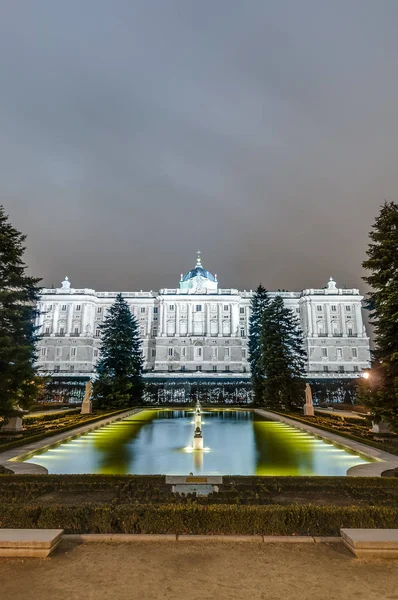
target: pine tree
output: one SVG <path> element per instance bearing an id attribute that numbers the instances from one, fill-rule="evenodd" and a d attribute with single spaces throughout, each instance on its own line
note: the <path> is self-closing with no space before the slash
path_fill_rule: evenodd
<path id="1" fill-rule="evenodd" d="M 303 405 L 305 386 L 305 364 L 306 354 L 304 347 L 302 335 L 298 319 L 289 309 L 284 306 L 283 300 L 279 295 L 269 303 L 263 314 L 262 321 L 261 341 L 262 353 L 262 368 L 265 376 L 264 385 L 264 403 L 271 408 L 284 408 L 288 410 Z"/>
<path id="2" fill-rule="evenodd" d="M 370 311 L 370 321 L 374 325 L 375 337 L 375 344 L 374 357 L 377 367 L 371 372 L 368 385 L 371 392 L 368 396 L 368 404 L 377 418 L 388 420 L 393 427 L 398 428 L 398 205 L 394 202 L 385 202 L 377 218 L 369 235 L 371 241 L 367 251 L 368 259 L 363 262 L 363 266 L 370 274 L 362 279 L 370 286 L 371 290 L 368 296 L 367 305 Z"/>
<path id="3" fill-rule="evenodd" d="M 27 409 L 35 399 L 40 389 L 40 379 L 36 375 L 34 364 L 36 359 L 35 344 L 37 340 L 37 329 L 34 323 L 37 313 L 36 306 L 39 294 L 38 284 L 40 280 L 25 275 L 26 267 L 23 261 L 25 236 L 16 230 L 11 224 L 2 206 L 0 206 L 0 415 L 7 420 L 16 406 Z"/>
<path id="4" fill-rule="evenodd" d="M 100 359 L 96 366 L 97 377 L 93 386 L 93 396 L 99 407 L 106 407 L 110 406 L 125 407 L 139 403 L 142 392 L 142 372 L 143 368 L 142 343 L 140 338 L 136 319 L 132 314 L 127 303 L 119 293 L 110 309 L 109 313 L 100 327 L 101 335 Z"/>
<path id="5" fill-rule="evenodd" d="M 269 302 L 269 297 L 265 288 L 260 284 L 254 294 L 251 301 L 251 313 L 249 321 L 248 359 L 250 364 L 252 383 L 254 394 L 254 399 L 256 403 L 261 403 L 263 394 L 264 374 L 262 360 L 261 338 L 262 318 L 263 313 Z"/>

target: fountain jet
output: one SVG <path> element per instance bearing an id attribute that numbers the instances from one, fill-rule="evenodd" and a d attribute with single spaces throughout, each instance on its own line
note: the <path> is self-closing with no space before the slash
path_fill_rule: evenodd
<path id="1" fill-rule="evenodd" d="M 203 438 L 202 434 L 201 429 L 198 425 L 195 429 L 195 431 L 193 439 L 193 450 L 203 450 Z"/>

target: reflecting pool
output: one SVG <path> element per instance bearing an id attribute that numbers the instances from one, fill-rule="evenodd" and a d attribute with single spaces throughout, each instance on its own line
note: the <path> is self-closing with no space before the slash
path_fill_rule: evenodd
<path id="1" fill-rule="evenodd" d="M 266 420 L 250 411 L 240 410 L 203 410 L 201 422 L 204 450 L 193 451 L 192 444 L 195 425 L 193 411 L 173 410 L 146 410 L 128 418 L 97 429 L 30 456 L 25 462 L 32 462 L 44 466 L 50 474 L 94 473 L 111 474 L 167 474 L 186 475 L 191 472 L 195 474 L 256 475 L 345 475 L 348 468 L 371 461 L 281 422 Z"/>

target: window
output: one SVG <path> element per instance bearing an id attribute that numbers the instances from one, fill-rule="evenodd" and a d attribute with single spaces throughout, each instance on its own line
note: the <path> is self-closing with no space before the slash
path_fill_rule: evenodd
<path id="1" fill-rule="evenodd" d="M 244 307 L 240 307 L 240 314 L 245 314 L 245 308 Z"/>
<path id="2" fill-rule="evenodd" d="M 296 314 L 300 314 L 300 308 L 296 308 Z"/>
<path id="3" fill-rule="evenodd" d="M 247 353 L 246 349 L 242 349 L 242 358 L 246 359 Z"/>
<path id="4" fill-rule="evenodd" d="M 201 312 L 202 310 L 202 305 L 196 305 L 196 312 Z"/>
<path id="5" fill-rule="evenodd" d="M 60 367 L 61 366 L 57 365 L 55 366 L 54 367 L 54 373 L 56 373 L 60 372 Z"/>
<path id="6" fill-rule="evenodd" d="M 225 367 L 225 371 L 228 372 L 229 372 L 230 368 L 228 365 L 226 366 Z"/>
<path id="7" fill-rule="evenodd" d="M 98 357 L 98 349 L 94 349 L 93 353 L 93 357 L 95 358 Z"/>
<path id="8" fill-rule="evenodd" d="M 356 372 L 359 372 L 359 368 L 356 364 L 353 369 L 355 373 Z"/>
<path id="9" fill-rule="evenodd" d="M 98 327 L 95 331 L 95 337 L 100 337 L 100 330 Z"/>
<path id="10" fill-rule="evenodd" d="M 142 327 L 140 327 L 140 335 L 143 336 L 145 332 L 144 333 L 144 328 Z"/>
<path id="11" fill-rule="evenodd" d="M 62 349 L 63 348 L 60 347 L 56 348 L 56 356 L 57 358 L 61 357 L 62 353 Z"/>
<path id="12" fill-rule="evenodd" d="M 48 335 L 50 334 L 50 327 L 46 327 L 45 330 L 45 334 Z"/>
<path id="13" fill-rule="evenodd" d="M 180 370 L 183 372 L 184 370 L 185 372 L 185 366 L 181 366 Z"/>
<path id="14" fill-rule="evenodd" d="M 322 312 L 323 308 L 321 305 L 317 305 L 317 310 L 318 312 Z"/>
<path id="15" fill-rule="evenodd" d="M 228 305 L 224 305 L 224 311 L 228 311 L 229 310 L 229 306 Z"/>
<path id="16" fill-rule="evenodd" d="M 77 327 L 78 328 L 74 328 L 74 333 L 75 335 L 79 335 L 79 328 Z"/>
<path id="17" fill-rule="evenodd" d="M 337 312 L 337 306 L 335 305 L 331 305 L 331 311 L 333 312 Z"/>
<path id="18" fill-rule="evenodd" d="M 197 354 L 200 358 L 202 355 L 202 351 L 203 351 L 202 347 L 198 347 L 197 350 Z"/>
<path id="19" fill-rule="evenodd" d="M 230 356 L 230 348 L 225 348 L 224 350 L 224 354 L 225 358 L 229 358 Z"/>
<path id="20" fill-rule="evenodd" d="M 174 311 L 175 309 L 175 307 L 172 303 L 170 306 L 169 304 L 169 309 L 170 311 Z"/>
<path id="21" fill-rule="evenodd" d="M 339 373 L 344 373 L 345 369 L 344 370 L 344 366 L 340 365 L 339 368 Z"/>
<path id="22" fill-rule="evenodd" d="M 152 357 L 155 357 L 156 355 L 156 349 L 152 349 L 151 354 Z"/>
<path id="23" fill-rule="evenodd" d="M 322 347 L 322 357 L 327 358 L 328 356 L 328 348 L 326 347 Z"/>
<path id="24" fill-rule="evenodd" d="M 202 366 L 201 365 L 197 365 L 196 370 L 198 371 L 202 371 Z"/>
<path id="25" fill-rule="evenodd" d="M 346 307 L 345 307 L 347 312 L 351 312 L 351 306 L 350 305 L 346 305 Z"/>
<path id="26" fill-rule="evenodd" d="M 59 334 L 60 336 L 64 336 L 65 332 L 64 334 L 64 327 L 60 327 Z"/>
<path id="27" fill-rule="evenodd" d="M 153 336 L 156 337 L 158 332 L 157 327 L 154 327 L 153 330 Z"/>
<path id="28" fill-rule="evenodd" d="M 240 328 L 240 333 L 241 337 L 245 337 L 245 328 Z"/>
<path id="29" fill-rule="evenodd" d="M 173 365 L 169 364 L 168 367 L 168 371 L 172 371 L 173 369 Z"/>
<path id="30" fill-rule="evenodd" d="M 76 355 L 76 349 L 77 351 L 76 347 L 72 347 L 70 351 L 70 353 L 71 357 L 75 357 Z"/>
<path id="31" fill-rule="evenodd" d="M 351 327 L 349 328 L 348 329 L 348 336 L 351 337 L 353 336 L 353 328 Z"/>
<path id="32" fill-rule="evenodd" d="M 168 356 L 171 357 L 173 356 L 173 348 L 171 347 L 169 348 L 168 349 Z"/>
<path id="33" fill-rule="evenodd" d="M 81 309 L 81 305 L 79 304 L 80 305 L 76 305 L 76 311 L 80 311 Z"/>
<path id="34" fill-rule="evenodd" d="M 145 307 L 141 307 L 140 310 L 141 313 L 145 313 L 146 312 L 146 308 Z"/>
<path id="35" fill-rule="evenodd" d="M 352 356 L 353 358 L 357 358 L 358 356 L 358 349 L 355 347 L 353 347 L 352 350 Z"/>
<path id="36" fill-rule="evenodd" d="M 97 313 L 102 313 L 102 307 L 97 307 Z"/>
<path id="37" fill-rule="evenodd" d="M 156 314 L 158 314 L 158 307 L 154 307 L 153 309 L 153 313 Z"/>
<path id="38" fill-rule="evenodd" d="M 212 368 L 213 372 L 217 372 L 217 367 L 215 364 Z"/>
<path id="39" fill-rule="evenodd" d="M 61 311 L 66 311 L 67 307 L 66 305 L 62 305 L 61 307 Z"/>
<path id="40" fill-rule="evenodd" d="M 74 371 L 74 367 L 75 369 L 74 365 L 70 365 L 69 368 L 70 371 Z"/>
<path id="41" fill-rule="evenodd" d="M 52 305 L 48 305 L 47 310 L 50 311 L 52 310 Z"/>
<path id="42" fill-rule="evenodd" d="M 47 348 L 41 348 L 41 356 L 44 357 L 46 356 L 47 352 Z"/>
<path id="43" fill-rule="evenodd" d="M 337 359 L 342 359 L 343 355 L 343 353 L 342 348 L 336 348 L 336 355 Z"/>
<path id="44" fill-rule="evenodd" d="M 323 371 L 326 373 L 330 372 L 329 371 L 329 367 L 325 365 L 324 367 L 323 365 Z"/>
<path id="45" fill-rule="evenodd" d="M 182 347 L 181 350 L 181 355 L 184 359 L 186 355 L 186 347 Z"/>

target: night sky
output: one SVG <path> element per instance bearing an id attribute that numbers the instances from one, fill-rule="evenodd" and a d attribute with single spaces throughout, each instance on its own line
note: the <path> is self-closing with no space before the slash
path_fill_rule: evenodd
<path id="1" fill-rule="evenodd" d="M 260 281 L 270 289 L 300 290 L 307 287 L 322 287 L 332 275 L 340 286 L 360 287 L 368 232 L 383 200 L 398 200 L 398 1 L 381 0 L 0 0 L 0 199 L 15 226 L 28 235 L 26 259 L 32 274 L 57 287 L 66 274 L 74 287 L 90 287 L 100 290 L 146 290 L 177 286 L 180 274 L 194 267 L 197 248 L 201 248 L 204 267 L 218 274 L 220 287 L 255 288 Z"/>

